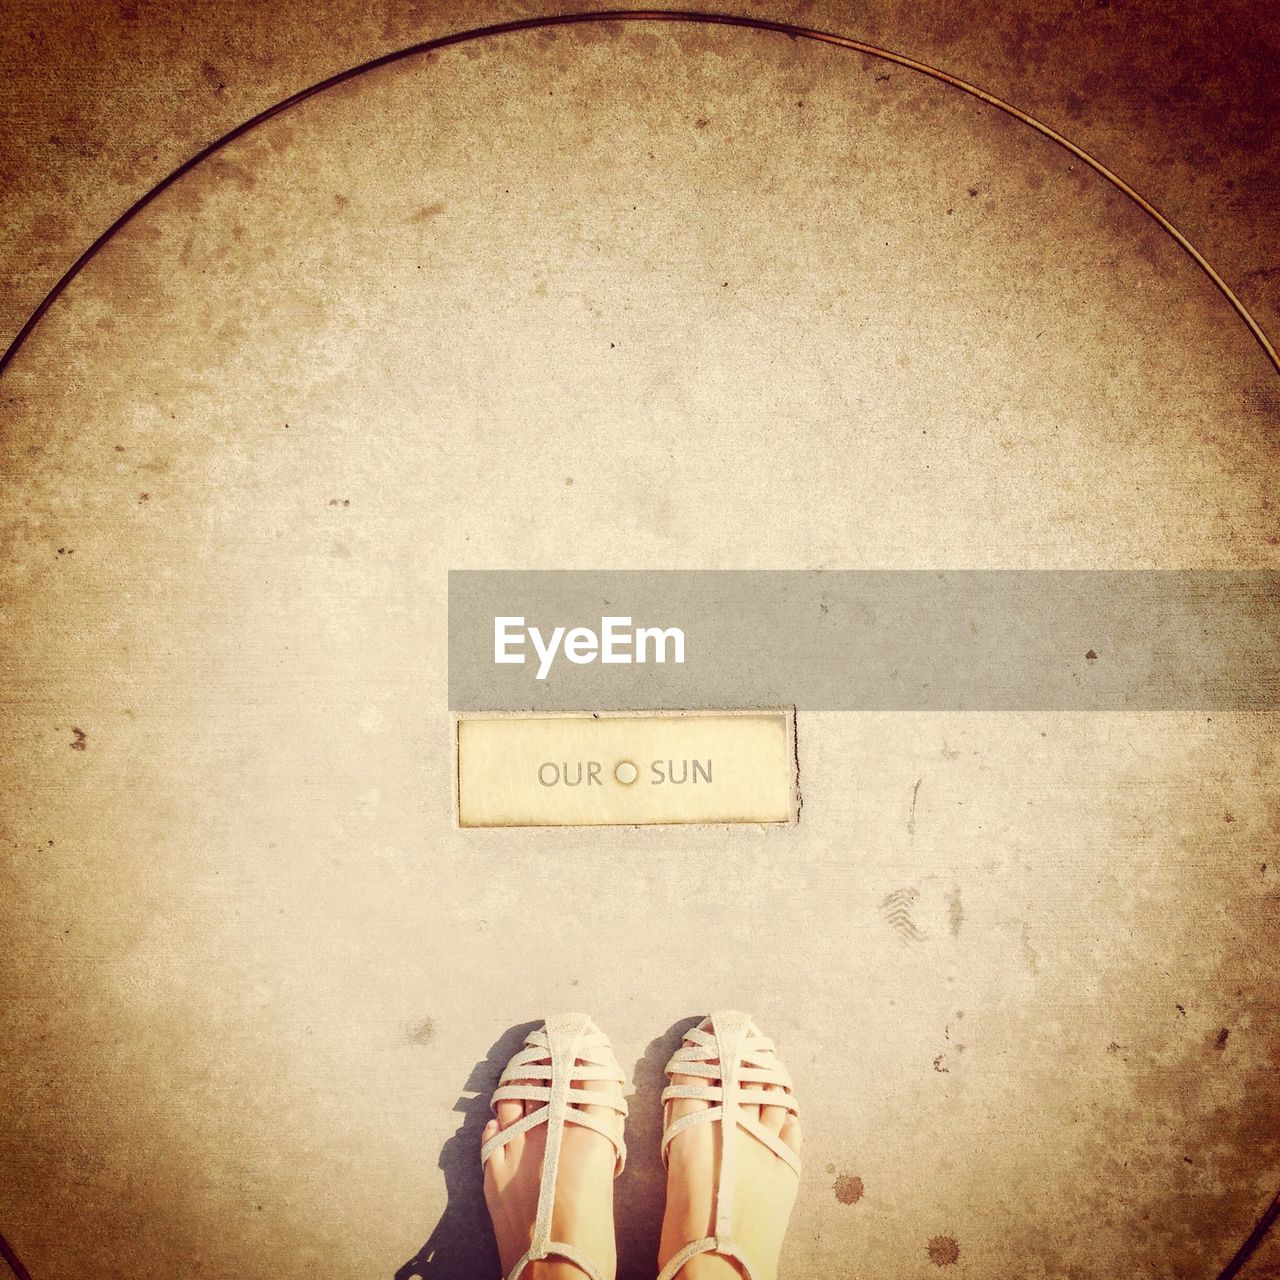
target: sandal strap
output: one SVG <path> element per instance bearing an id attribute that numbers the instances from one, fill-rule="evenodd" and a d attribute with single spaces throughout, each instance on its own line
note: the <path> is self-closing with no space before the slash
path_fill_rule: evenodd
<path id="1" fill-rule="evenodd" d="M 616 1152 L 615 1177 L 624 1170 L 626 1158 L 625 1142 L 610 1130 L 605 1119 L 581 1110 L 581 1106 L 603 1106 L 625 1118 L 628 1112 L 627 1102 L 617 1093 L 574 1088 L 574 1082 L 606 1080 L 625 1086 L 625 1079 L 608 1040 L 585 1014 L 569 1014 L 550 1019 L 526 1038 L 525 1045 L 511 1058 L 490 1101 L 494 1113 L 503 1101 L 540 1102 L 542 1106 L 503 1129 L 481 1147 L 481 1163 L 485 1163 L 494 1152 L 518 1136 L 544 1123 L 548 1126 L 536 1214 L 530 1248 L 511 1271 L 507 1280 L 518 1280 L 528 1263 L 552 1257 L 562 1257 L 584 1272 L 588 1280 L 602 1280 L 598 1266 L 572 1245 L 551 1240 L 551 1225 L 564 1125 L 574 1124 L 594 1130 L 609 1140 Z M 543 1084 L 516 1083 L 531 1079 L 548 1082 Z"/>
<path id="2" fill-rule="evenodd" d="M 553 1257 L 561 1258 L 569 1262 L 583 1272 L 588 1280 L 603 1280 L 603 1276 L 596 1265 L 589 1257 L 573 1246 L 563 1242 L 548 1241 L 544 1251 L 535 1253 L 533 1247 L 523 1255 L 513 1267 L 508 1275 L 507 1280 L 520 1280 L 525 1269 L 531 1262 Z"/>
<path id="3" fill-rule="evenodd" d="M 495 1115 L 500 1102 L 536 1102 L 544 1105 L 504 1129 L 481 1147 L 482 1165 L 496 1149 L 542 1123 L 552 1124 L 554 1099 L 563 1094 L 561 1123 L 590 1128 L 608 1139 L 616 1151 L 616 1177 L 626 1166 L 626 1145 L 600 1119 L 579 1109 L 583 1106 L 608 1108 L 625 1119 L 630 1114 L 627 1102 L 620 1092 L 574 1088 L 575 1083 L 605 1081 L 625 1086 L 626 1079 L 607 1037 L 585 1015 L 566 1015 L 550 1021 L 528 1035 L 523 1047 L 510 1059 L 491 1098 L 490 1107 Z M 562 1052 L 558 1063 L 552 1043 L 564 1046 L 565 1036 L 573 1034 L 572 1053 Z M 530 1084 L 530 1080 L 546 1082 Z"/>
<path id="4" fill-rule="evenodd" d="M 800 1163 L 797 1154 L 759 1121 L 742 1114 L 743 1106 L 779 1106 L 791 1117 L 799 1116 L 789 1073 L 777 1057 L 773 1041 L 763 1035 L 747 1015 L 736 1011 L 719 1011 L 689 1031 L 665 1068 L 668 1076 L 685 1075 L 708 1081 L 704 1084 L 669 1084 L 661 1096 L 664 1106 L 670 1101 L 692 1099 L 709 1102 L 710 1106 L 675 1119 L 664 1131 L 661 1150 L 664 1164 L 668 1162 L 670 1143 L 680 1133 L 699 1123 L 721 1123 L 721 1151 L 714 1206 L 713 1235 L 687 1245 L 669 1261 L 658 1280 L 672 1280 L 690 1258 L 709 1251 L 735 1260 L 749 1280 L 754 1270 L 734 1242 L 732 1232 L 733 1191 L 739 1130 L 762 1144 L 800 1176 Z M 763 1085 L 776 1085 L 781 1092 L 766 1091 Z"/>
<path id="5" fill-rule="evenodd" d="M 736 1262 L 745 1280 L 754 1280 L 756 1274 L 745 1255 L 730 1241 L 723 1241 L 715 1237 L 707 1237 L 701 1240 L 691 1242 L 670 1259 L 659 1275 L 658 1280 L 675 1280 L 682 1268 L 693 1258 L 705 1253 L 711 1253 L 729 1258 Z"/>

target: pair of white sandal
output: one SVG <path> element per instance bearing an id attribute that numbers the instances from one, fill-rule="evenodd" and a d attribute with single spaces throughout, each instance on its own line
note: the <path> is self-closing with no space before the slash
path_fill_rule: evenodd
<path id="1" fill-rule="evenodd" d="M 800 1158 L 779 1137 L 740 1109 L 747 1106 L 785 1107 L 791 1119 L 799 1114 L 788 1073 L 777 1057 L 775 1048 L 746 1014 L 734 1011 L 714 1012 L 688 1033 L 666 1067 L 666 1075 L 693 1076 L 706 1083 L 669 1085 L 662 1093 L 662 1103 L 694 1098 L 712 1104 L 679 1117 L 665 1128 L 661 1147 L 665 1166 L 671 1142 L 678 1134 L 698 1123 L 721 1123 L 722 1143 L 714 1205 L 713 1235 L 689 1243 L 668 1261 L 657 1280 L 673 1280 L 691 1258 L 708 1252 L 734 1260 L 748 1280 L 758 1274 L 735 1241 L 731 1223 L 737 1147 L 743 1133 L 765 1145 L 799 1176 Z M 603 1280 L 597 1265 L 573 1245 L 551 1240 L 551 1221 L 564 1125 L 571 1123 L 593 1129 L 608 1139 L 616 1150 L 615 1178 L 625 1168 L 626 1146 L 605 1121 L 581 1108 L 608 1107 L 625 1119 L 629 1108 L 620 1093 L 574 1087 L 576 1083 L 604 1081 L 625 1085 L 625 1078 L 607 1038 L 585 1014 L 568 1014 L 546 1020 L 509 1062 L 491 1099 L 495 1115 L 500 1102 L 532 1102 L 544 1104 L 482 1144 L 481 1163 L 514 1137 L 545 1123 L 548 1127 L 537 1211 L 530 1248 L 513 1266 L 506 1280 L 519 1280 L 529 1263 L 553 1257 L 570 1261 L 590 1280 Z"/>

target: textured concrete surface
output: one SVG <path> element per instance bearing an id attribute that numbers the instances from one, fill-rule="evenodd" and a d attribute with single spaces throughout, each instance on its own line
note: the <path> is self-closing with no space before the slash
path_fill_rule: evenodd
<path id="1" fill-rule="evenodd" d="M 1265 1208 L 1278 1182 L 1275 721 L 1262 715 L 804 715 L 798 721 L 805 810 L 797 828 L 500 832 L 454 830 L 443 653 L 445 570 L 464 567 L 1275 567 L 1276 375 L 1220 296 L 1143 214 L 1052 144 L 955 91 L 861 56 L 746 31 L 612 24 L 494 38 L 376 72 L 273 121 L 189 175 L 107 246 L 38 327 L 4 378 L 5 926 L 0 1224 L 35 1276 L 495 1274 L 474 1160 L 485 1095 L 529 1020 L 564 1006 L 590 1009 L 635 1073 L 634 1159 L 619 1187 L 624 1275 L 651 1274 L 660 1201 L 656 1092 L 680 1029 L 711 1005 L 745 1005 L 782 1044 L 807 1113 L 806 1180 L 786 1258 L 792 1276 L 1214 1277 Z M 20 138 L 5 149 L 9 329 L 113 210 L 222 126 L 319 74 L 417 37 L 505 14 L 394 15 L 290 40 L 303 11 L 248 9 L 235 29 L 128 6 L 70 26 L 20 10 L 5 55 Z M 1257 134 L 1268 34 L 1229 10 L 1214 29 L 1181 12 L 1140 45 L 1141 16 L 1109 7 L 976 23 L 944 9 L 923 30 L 888 8 L 860 28 L 818 7 L 788 16 L 904 47 L 1066 124 L 1151 196 L 1164 179 L 1194 221 L 1233 182 L 1230 228 L 1183 225 L 1266 317 L 1273 223 L 1254 182 L 1275 140 Z"/>

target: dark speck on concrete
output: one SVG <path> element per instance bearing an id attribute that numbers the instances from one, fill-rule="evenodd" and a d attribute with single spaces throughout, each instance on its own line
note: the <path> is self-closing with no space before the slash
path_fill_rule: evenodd
<path id="1" fill-rule="evenodd" d="M 1098 655 L 1096 651 L 1091 649 L 1086 652 L 1085 657 L 1087 661 L 1094 662 L 1098 660 Z"/>
<path id="2" fill-rule="evenodd" d="M 86 750 L 87 742 L 87 735 L 82 729 L 73 726 L 72 730 L 74 737 L 73 741 L 69 744 L 71 749 L 81 751 Z"/>
<path id="3" fill-rule="evenodd" d="M 1227 1044 L 1230 1034 L 1230 1028 L 1223 1027 L 1218 1033 L 1215 1042 L 1215 1048 L 1219 1051 L 1223 1051 Z"/>

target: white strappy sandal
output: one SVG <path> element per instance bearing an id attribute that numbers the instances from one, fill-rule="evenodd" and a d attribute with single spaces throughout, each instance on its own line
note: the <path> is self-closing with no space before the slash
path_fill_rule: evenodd
<path id="1" fill-rule="evenodd" d="M 590 1280 L 604 1280 L 594 1262 L 570 1244 L 551 1240 L 551 1222 L 564 1124 L 577 1124 L 597 1131 L 611 1142 L 617 1153 L 614 1178 L 622 1172 L 626 1158 L 625 1143 L 608 1130 L 607 1121 L 582 1110 L 581 1106 L 610 1107 L 625 1119 L 629 1108 L 620 1093 L 574 1088 L 574 1081 L 611 1081 L 625 1087 L 625 1078 L 607 1038 L 585 1014 L 566 1014 L 550 1019 L 527 1037 L 524 1047 L 508 1062 L 490 1103 L 495 1116 L 499 1102 L 540 1102 L 545 1104 L 493 1136 L 481 1149 L 482 1167 L 497 1149 L 540 1124 L 548 1124 L 537 1211 L 530 1248 L 512 1268 L 506 1280 L 518 1280 L 529 1263 L 557 1256 L 575 1265 Z"/>
<path id="2" fill-rule="evenodd" d="M 745 1013 L 719 1010 L 684 1035 L 684 1043 L 667 1065 L 665 1074 L 701 1077 L 706 1084 L 669 1084 L 662 1094 L 663 1104 L 679 1099 L 699 1099 L 714 1105 L 685 1114 L 667 1126 L 662 1139 L 662 1162 L 667 1163 L 671 1141 L 680 1133 L 698 1123 L 721 1122 L 722 1146 L 714 1205 L 713 1235 L 689 1243 L 669 1260 L 658 1280 L 673 1280 L 691 1258 L 707 1252 L 734 1259 L 748 1280 L 759 1274 L 735 1242 L 731 1224 L 736 1153 L 742 1131 L 768 1148 L 800 1176 L 800 1157 L 775 1134 L 739 1110 L 743 1106 L 784 1106 L 792 1119 L 798 1115 L 789 1073 L 778 1059 L 773 1042 L 764 1036 Z M 763 1085 L 779 1085 L 784 1092 L 767 1091 Z"/>

